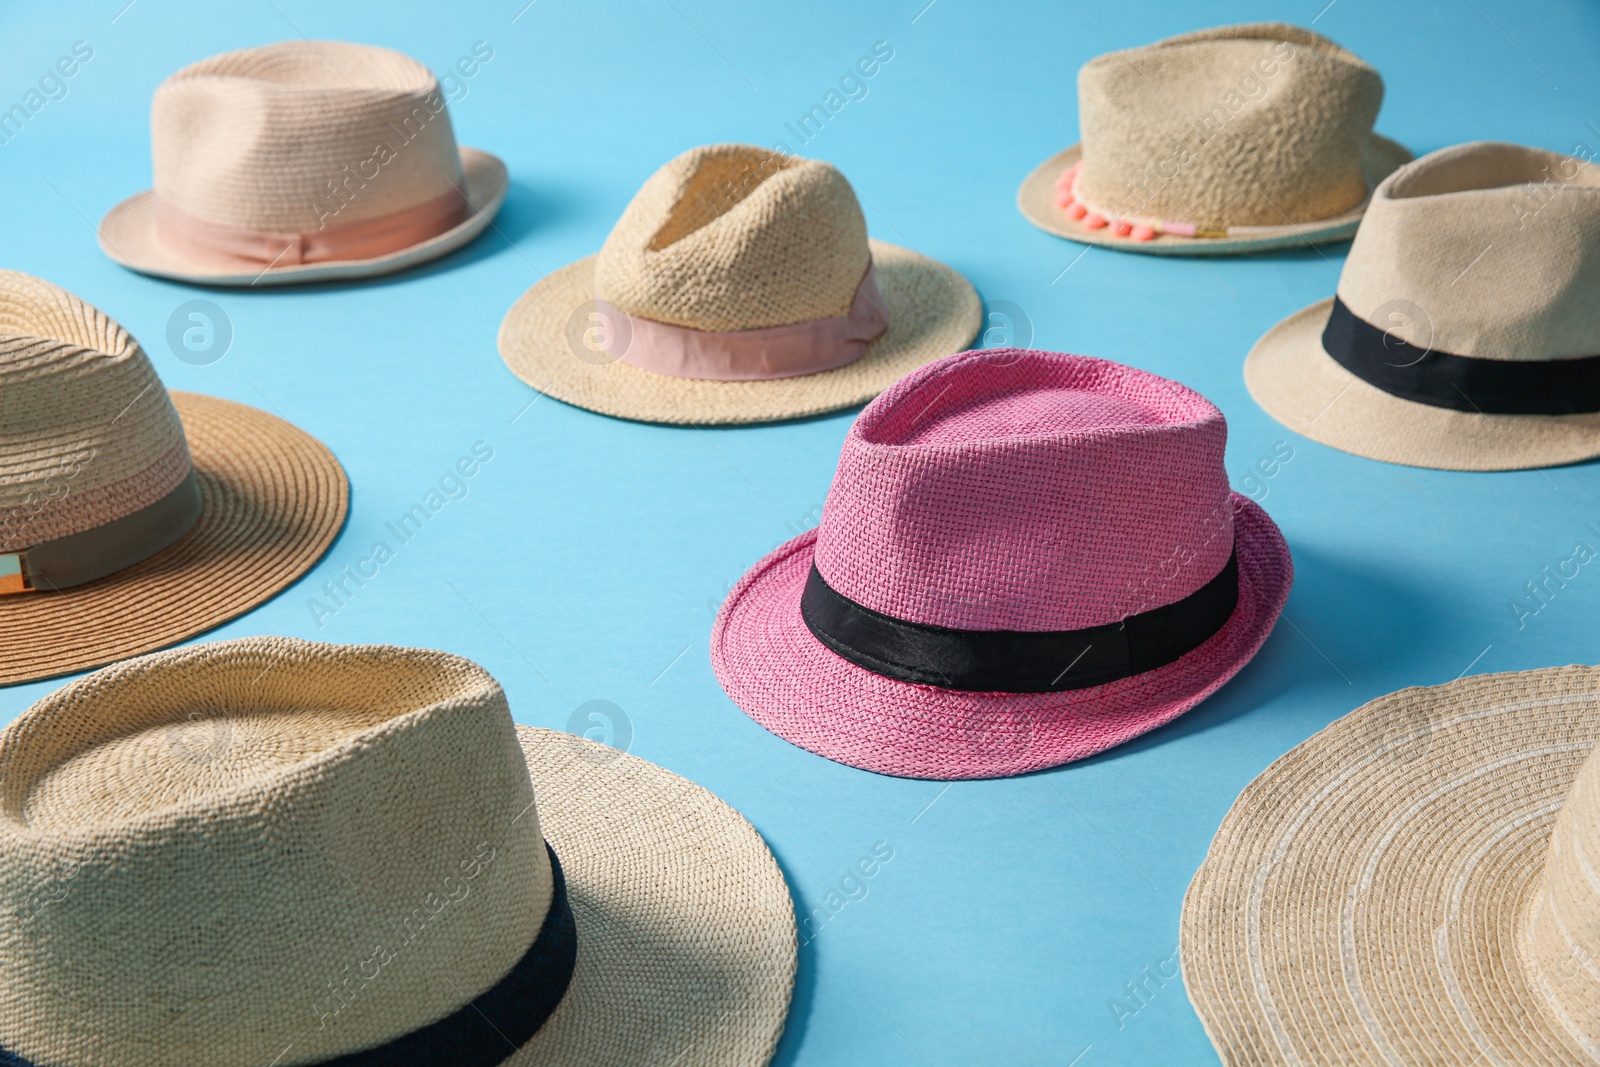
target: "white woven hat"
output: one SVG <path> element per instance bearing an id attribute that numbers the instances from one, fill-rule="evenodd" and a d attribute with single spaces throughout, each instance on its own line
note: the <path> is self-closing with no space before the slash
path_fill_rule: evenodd
<path id="1" fill-rule="evenodd" d="M 1401 168 L 1378 188 L 1344 265 L 1335 295 L 1286 318 L 1258 341 L 1245 362 L 1245 378 L 1252 395 L 1274 418 L 1295 431 L 1339 449 L 1379 460 L 1453 470 L 1497 470 L 1547 466 L 1600 456 L 1600 166 L 1557 153 L 1510 144 L 1481 142 L 1445 148 Z"/>
<path id="2" fill-rule="evenodd" d="M 1240 253 L 1345 239 L 1354 232 L 1371 189 L 1411 156 L 1406 148 L 1372 132 L 1384 92 L 1379 72 L 1351 52 L 1314 31 L 1282 23 L 1255 23 L 1202 30 L 1094 58 L 1077 75 L 1081 142 L 1052 156 L 1032 172 L 1019 188 L 1018 206 L 1030 223 L 1074 241 L 1154 254 L 1189 255 Z"/>
<path id="3" fill-rule="evenodd" d="M 1277 1065 L 1600 1065 L 1600 719 L 1600 669 L 1575 666 L 1469 678 L 1433 688 L 1410 688 L 1379 698 L 1347 715 L 1279 759 L 1244 790 L 1224 820 L 1184 902 L 1180 940 L 1184 985 L 1224 1064 L 1234 1067 Z"/>
<path id="4" fill-rule="evenodd" d="M 796 952 L 793 906 L 782 876 L 760 836 L 740 815 L 703 789 L 647 762 L 568 734 L 513 725 L 502 688 L 473 662 L 433 651 L 255 637 L 154 654 L 108 667 L 46 696 L 0 733 L 0 897 L 7 905 L 0 954 L 0 1062 L 81 1067 L 251 1067 L 326 1064 L 347 1067 L 635 1064 L 761 1065 L 771 1058 L 790 1000 Z"/>
<path id="5" fill-rule="evenodd" d="M 982 325 L 982 303 L 967 280 L 940 262 L 869 237 L 855 192 L 842 173 L 829 164 L 739 144 L 695 147 L 665 164 L 638 191 L 596 255 L 561 268 L 530 287 L 506 314 L 499 335 L 499 351 L 511 371 L 534 388 L 571 404 L 618 417 L 677 424 L 739 424 L 803 417 L 862 404 L 917 367 L 965 348 Z"/>
<path id="6" fill-rule="evenodd" d="M 437 78 L 415 60 L 393 50 L 342 42 L 298 40 L 215 55 L 176 72 L 157 88 L 150 113 L 154 187 L 117 204 L 100 223 L 100 244 L 113 260 L 144 273 L 216 285 L 260 285 L 364 277 L 396 271 L 446 254 L 468 243 L 489 225 L 509 189 L 506 167 L 492 155 L 458 145 Z"/>

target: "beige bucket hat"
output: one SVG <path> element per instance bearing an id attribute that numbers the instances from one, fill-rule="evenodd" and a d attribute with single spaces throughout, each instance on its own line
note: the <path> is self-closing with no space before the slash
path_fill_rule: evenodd
<path id="1" fill-rule="evenodd" d="M 435 651 L 252 637 L 154 654 L 105 668 L 42 699 L 0 733 L 0 893 L 11 911 L 0 950 L 0 1060 L 85 1067 L 388 1065 L 765 1064 L 771 1057 L 790 1002 L 796 955 L 795 913 L 783 877 L 761 837 L 739 814 L 705 790 L 657 766 L 571 734 L 514 725 L 501 686 L 474 662 Z"/>
<path id="2" fill-rule="evenodd" d="M 1384 177 L 1412 157 L 1404 147 L 1372 132 L 1383 96 L 1383 80 L 1370 64 L 1313 31 L 1281 23 L 1257 23 L 1204 30 L 1097 57 L 1080 69 L 1078 82 L 1081 142 L 1049 158 L 1026 178 L 1018 193 L 1019 209 L 1035 226 L 1073 241 L 1147 253 L 1177 255 L 1240 253 L 1347 239 L 1354 233 L 1369 194 Z"/>
<path id="3" fill-rule="evenodd" d="M 337 536 L 345 518 L 349 485 L 338 462 L 323 444 L 279 418 L 240 404 L 207 396 L 167 393 L 138 342 L 104 313 L 54 285 L 23 273 L 0 270 L 0 685 L 51 677 L 162 647 L 220 625 L 274 596 L 313 566 Z"/>
<path id="4" fill-rule="evenodd" d="M 1473 143 L 1439 150 L 1401 169 L 1379 186 L 1342 270 L 1335 297 L 1306 308 L 1275 326 L 1254 346 L 1245 363 L 1245 381 L 1257 402 L 1288 428 L 1337 449 L 1389 462 L 1453 470 L 1503 470 L 1569 463 L 1600 455 L 1600 166 L 1554 152 L 1503 143 Z"/>
<path id="5" fill-rule="evenodd" d="M 509 183 L 506 168 L 495 156 L 458 145 L 437 78 L 411 57 L 387 49 L 341 42 L 299 40 L 216 55 L 176 72 L 155 91 L 151 120 L 154 187 L 121 202 L 104 217 L 99 230 L 100 247 L 116 262 L 143 273 L 212 285 L 264 285 L 369 277 L 434 259 L 467 244 L 487 227 L 505 199 Z"/>
<path id="6" fill-rule="evenodd" d="M 1568 1065 L 1600 1063 L 1600 722 L 1600 669 L 1576 666 L 1469 678 L 1439 687 L 1406 689 L 1369 702 L 1289 752 L 1247 787 L 1229 812 L 1188 892 L 1181 917 L 1183 984 L 1225 1065 L 1307 1064 Z"/>
<path id="7" fill-rule="evenodd" d="M 831 165 L 740 144 L 690 149 L 658 170 L 632 199 L 598 254 L 553 272 L 534 285 L 511 308 L 501 326 L 498 348 L 509 369 L 535 389 L 577 406 L 623 418 L 674 424 L 739 424 L 798 418 L 862 404 L 907 373 L 934 359 L 965 349 L 982 326 L 982 303 L 967 280 L 940 262 L 867 236 L 865 220 L 850 183 Z"/>

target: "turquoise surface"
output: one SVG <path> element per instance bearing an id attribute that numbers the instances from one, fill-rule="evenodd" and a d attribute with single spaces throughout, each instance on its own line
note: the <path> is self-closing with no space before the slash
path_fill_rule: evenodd
<path id="1" fill-rule="evenodd" d="M 432 646 L 474 657 L 504 683 L 519 722 L 601 733 L 723 795 L 766 835 L 806 916 L 795 1003 L 780 1064 L 1206 1064 L 1216 1059 L 1174 973 L 1181 897 L 1230 801 L 1274 758 L 1359 703 L 1399 687 L 1446 682 L 1462 674 L 1596 661 L 1600 574 L 1585 568 L 1537 603 L 1525 593 L 1583 542 L 1600 546 L 1600 471 L 1593 465 L 1504 474 L 1457 474 L 1384 465 L 1333 451 L 1281 429 L 1249 399 L 1239 371 L 1246 350 L 1275 321 L 1333 292 L 1345 246 L 1240 259 L 1175 261 L 1088 249 L 1033 230 L 1013 207 L 1017 182 L 1042 159 L 1077 139 L 1074 71 L 1092 55 L 1208 25 L 1270 18 L 1312 24 L 1375 64 L 1388 84 L 1378 128 L 1419 153 L 1470 139 L 1503 139 L 1563 150 L 1600 147 L 1600 7 L 1572 2 L 1311 0 L 1302 3 L 943 0 L 722 4 L 699 0 L 316 3 L 299 0 L 100 0 L 0 8 L 0 108 L 21 100 L 78 41 L 94 52 L 0 148 L 1 265 L 42 275 L 101 307 L 139 336 L 169 387 L 216 394 L 278 412 L 329 443 L 353 482 L 350 521 L 324 562 L 284 594 L 205 639 L 264 634 Z M 837 163 L 859 190 L 872 234 L 939 258 L 967 276 L 991 304 L 988 340 L 1109 357 L 1186 382 L 1216 402 L 1230 419 L 1229 474 L 1282 525 L 1299 573 L 1284 619 L 1255 661 L 1201 708 L 1138 741 L 1081 764 L 1013 780 L 949 784 L 883 778 L 818 759 L 764 732 L 723 696 L 706 657 L 713 614 L 729 587 L 766 551 L 817 522 L 851 413 L 773 427 L 708 431 L 629 424 L 538 398 L 500 363 L 494 340 L 504 310 L 541 275 L 595 250 L 633 191 L 663 161 L 690 146 L 721 140 L 777 145 Z M 203 290 L 129 274 L 100 255 L 93 226 L 116 201 L 149 185 L 148 103 L 166 74 L 212 53 L 304 35 L 390 45 L 442 72 L 485 46 L 493 57 L 449 88 L 459 138 L 503 157 L 514 182 L 495 230 L 453 256 L 395 278 L 287 291 Z M 343 607 L 318 619 L 313 600 L 475 446 L 493 456 Z M 169 319 L 192 299 L 212 300 L 232 323 L 230 350 L 207 366 L 181 360 L 167 341 Z M 791 128 L 876 46 L 893 53 L 804 144 Z M 0 690 L 0 718 L 11 719 L 59 681 Z"/>

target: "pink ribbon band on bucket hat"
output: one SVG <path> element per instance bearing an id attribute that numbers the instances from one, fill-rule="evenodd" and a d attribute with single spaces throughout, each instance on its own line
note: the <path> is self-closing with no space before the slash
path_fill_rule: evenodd
<path id="1" fill-rule="evenodd" d="M 595 297 L 596 312 L 613 325 L 601 347 L 623 361 L 647 371 L 671 377 L 721 381 L 752 381 L 788 378 L 834 369 L 856 361 L 889 324 L 888 306 L 876 283 L 874 267 L 869 263 L 847 314 L 767 328 L 733 331 L 706 331 L 631 315 L 601 298 Z"/>
<path id="2" fill-rule="evenodd" d="M 154 199 L 156 227 L 160 240 L 174 251 L 231 265 L 263 267 L 371 259 L 406 249 L 450 231 L 470 216 L 472 207 L 460 190 L 452 188 L 445 194 L 401 210 L 378 217 L 304 233 L 277 232 L 218 223 L 196 217 L 157 195 Z"/>

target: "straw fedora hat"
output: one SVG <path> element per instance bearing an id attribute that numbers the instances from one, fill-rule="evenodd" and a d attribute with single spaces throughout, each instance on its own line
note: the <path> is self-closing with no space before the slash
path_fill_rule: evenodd
<path id="1" fill-rule="evenodd" d="M 1078 89 L 1082 141 L 1045 161 L 1023 181 L 1017 200 L 1024 217 L 1042 229 L 1078 242 L 1156 254 L 1183 255 L 1242 253 L 1347 239 L 1354 233 L 1371 189 L 1411 156 L 1405 148 L 1372 132 L 1384 92 L 1380 74 L 1354 54 L 1313 31 L 1281 23 L 1257 23 L 1198 31 L 1095 58 L 1079 70 Z"/>
<path id="2" fill-rule="evenodd" d="M 1335 297 L 1306 308 L 1275 326 L 1254 346 L 1245 363 L 1245 379 L 1254 398 L 1278 421 L 1301 434 L 1344 451 L 1389 462 L 1455 470 L 1503 470 L 1561 464 L 1600 456 L 1600 166 L 1553 152 L 1502 143 L 1472 143 L 1439 150 L 1403 168 L 1380 186 L 1343 267 Z"/>
<path id="3" fill-rule="evenodd" d="M 864 218 L 850 183 L 831 165 L 749 146 L 718 145 L 691 149 L 659 169 L 634 196 L 598 254 L 565 267 L 536 282 L 511 308 L 501 326 L 498 349 L 511 371 L 535 389 L 576 406 L 623 418 L 674 424 L 739 424 L 807 416 L 862 404 L 909 371 L 970 344 L 982 324 L 981 302 L 969 282 L 946 266 L 907 249 L 868 238 Z"/>
<path id="4" fill-rule="evenodd" d="M 1404 689 L 1368 703 L 1290 751 L 1247 787 L 1229 812 L 1187 894 L 1182 913 L 1181 952 L 1184 985 L 1223 1062 L 1228 1065 L 1305 1064 L 1600 1064 L 1600 725 L 1600 669 L 1575 666 L 1469 678 L 1437 687 Z"/>
<path id="5" fill-rule="evenodd" d="M 1267 639 L 1293 581 L 1290 554 L 1275 524 L 1255 503 L 1230 491 L 1224 467 L 1225 421 L 1217 408 L 1185 386 L 1107 360 L 1037 351 L 998 349 L 955 354 L 904 378 L 866 408 L 849 431 L 819 526 L 775 550 L 741 579 L 720 611 L 711 636 L 712 665 L 723 688 L 756 722 L 801 747 L 855 767 L 906 777 L 947 779 L 1009 776 L 1077 760 L 1151 730 L 1198 704 L 1241 669 Z"/>
<path id="6" fill-rule="evenodd" d="M 242 614 L 290 585 L 322 556 L 344 523 L 349 488 L 343 470 L 324 445 L 279 418 L 231 401 L 186 393 L 168 394 L 136 340 L 105 314 L 52 284 L 19 272 L 0 271 L 0 686 L 84 669 L 183 640 Z"/>
<path id="7" fill-rule="evenodd" d="M 154 187 L 118 203 L 101 221 L 100 246 L 114 261 L 143 273 L 212 285 L 263 285 L 359 278 L 389 273 L 442 256 L 468 243 L 488 226 L 506 197 L 509 175 L 499 159 L 475 149 L 458 147 L 439 82 L 423 65 L 396 51 L 351 43 L 301 40 L 219 54 L 178 71 L 157 88 L 152 104 L 151 135 Z"/>
<path id="8" fill-rule="evenodd" d="M 42 699 L 0 733 L 0 888 L 9 912 L 0 946 L 0 1061 L 90 1067 L 248 1067 L 326 1064 L 340 1067 L 643 1064 L 759 1065 L 769 1061 L 788 1009 L 797 952 L 793 906 L 783 878 L 761 837 L 739 814 L 702 788 L 647 762 L 571 734 L 514 725 L 501 686 L 472 661 L 427 650 L 252 637 L 154 654 L 105 668 Z"/>

